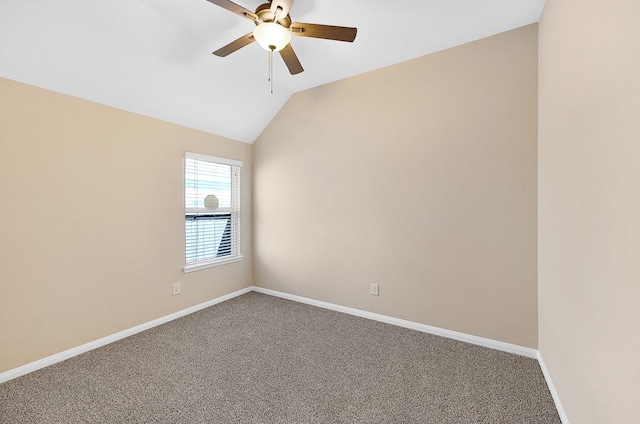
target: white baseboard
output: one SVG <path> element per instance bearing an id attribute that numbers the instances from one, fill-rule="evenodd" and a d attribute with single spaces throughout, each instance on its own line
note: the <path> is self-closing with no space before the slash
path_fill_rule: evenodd
<path id="1" fill-rule="evenodd" d="M 352 308 L 259 287 L 251 286 L 154 320 L 76 347 L 16 368 L 0 374 L 0 384 L 100 347 L 135 334 L 168 322 L 252 291 L 344 313 L 444 337 L 527 357 L 537 359 L 563 424 L 570 424 L 567 416 L 545 364 L 542 356 L 538 350 L 454 331 L 449 330 Z"/>
<path id="2" fill-rule="evenodd" d="M 8 381 L 108 344 L 165 323 L 252 291 L 344 313 L 419 331 L 482 346 L 539 360 L 555 401 L 561 411 L 560 404 L 550 379 L 537 350 L 530 348 L 436 327 L 365 311 L 277 291 L 254 286 L 252 286 L 200 304 L 131 328 L 64 351 L 5 372 L 0 373 L 0 383 Z M 563 417 L 563 424 L 569 423 Z"/>
<path id="3" fill-rule="evenodd" d="M 62 361 L 130 336 L 195 312 L 249 292 L 253 290 L 253 287 L 249 287 L 194 306 L 134 327 L 64 351 L 5 372 L 0 373 L 0 384 Z"/>
<path id="4" fill-rule="evenodd" d="M 544 377 L 553 399 L 562 423 L 565 424 L 569 424 L 569 420 L 563 407 L 556 389 L 553 383 L 549 372 L 545 364 L 542 355 L 538 350 L 537 358 Z"/>
<path id="5" fill-rule="evenodd" d="M 349 314 L 423 332 L 469 343 L 502 351 L 536 359 L 538 354 L 538 350 L 517 345 L 445 329 L 387 316 L 321 301 L 277 291 L 254 286 L 252 290 L 257 292 L 319 307 Z"/>

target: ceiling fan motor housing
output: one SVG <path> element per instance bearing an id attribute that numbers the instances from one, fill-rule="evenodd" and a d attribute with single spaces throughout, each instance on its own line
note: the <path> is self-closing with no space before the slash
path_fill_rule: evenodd
<path id="1" fill-rule="evenodd" d="M 284 16 L 279 16 L 277 20 L 274 20 L 275 14 L 271 10 L 271 3 L 265 3 L 257 6 L 255 13 L 258 17 L 260 21 L 254 21 L 255 24 L 258 25 L 262 22 L 275 22 L 286 28 L 289 28 L 291 24 L 291 19 L 289 15 Z"/>

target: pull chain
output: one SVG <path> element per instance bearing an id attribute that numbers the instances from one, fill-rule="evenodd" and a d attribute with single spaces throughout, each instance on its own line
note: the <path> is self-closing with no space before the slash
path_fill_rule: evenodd
<path id="1" fill-rule="evenodd" d="M 272 95 L 273 93 L 273 49 L 269 51 L 269 77 L 268 81 L 270 82 L 270 91 Z"/>

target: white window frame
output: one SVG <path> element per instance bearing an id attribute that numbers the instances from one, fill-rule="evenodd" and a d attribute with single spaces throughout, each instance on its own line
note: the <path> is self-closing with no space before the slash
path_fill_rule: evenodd
<path id="1" fill-rule="evenodd" d="M 240 200 L 240 177 L 242 165 L 242 161 L 189 152 L 185 152 L 183 180 L 183 201 L 185 220 L 187 219 L 187 215 L 231 215 L 231 254 L 223 257 L 197 261 L 192 263 L 187 264 L 187 237 L 186 224 L 184 236 L 185 238 L 184 261 L 185 265 L 183 269 L 184 273 L 195 271 L 239 261 L 243 259 L 241 252 L 240 239 L 240 221 L 241 217 Z M 205 208 L 203 203 L 202 207 L 194 208 L 188 208 L 185 206 L 187 193 L 186 186 L 187 170 L 186 163 L 187 159 L 209 162 L 232 166 L 231 207 L 220 207 L 213 211 Z"/>

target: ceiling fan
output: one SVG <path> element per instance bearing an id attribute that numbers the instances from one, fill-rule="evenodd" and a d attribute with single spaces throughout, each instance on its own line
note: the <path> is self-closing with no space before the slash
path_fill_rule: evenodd
<path id="1" fill-rule="evenodd" d="M 291 35 L 349 42 L 353 42 L 356 36 L 357 28 L 292 22 L 289 12 L 294 0 L 273 0 L 258 6 L 254 13 L 228 0 L 206 0 L 212 3 L 253 21 L 256 26 L 254 30 L 212 53 L 217 56 L 224 57 L 255 41 L 271 53 L 278 50 L 289 71 L 293 75 L 303 72 L 304 70 L 290 43 Z M 270 53 L 270 81 L 271 79 L 272 59 Z"/>

